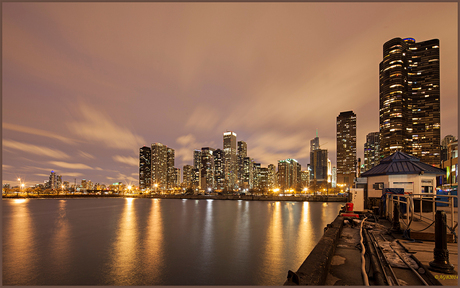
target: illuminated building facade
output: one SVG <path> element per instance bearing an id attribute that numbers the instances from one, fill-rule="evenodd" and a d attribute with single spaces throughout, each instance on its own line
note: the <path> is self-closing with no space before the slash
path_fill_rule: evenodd
<path id="1" fill-rule="evenodd" d="M 236 133 L 230 131 L 226 131 L 228 132 L 223 133 L 223 148 L 225 156 L 224 166 L 225 172 L 225 181 L 227 186 L 229 190 L 237 189 L 237 144 L 236 137 L 237 137 Z"/>
<path id="2" fill-rule="evenodd" d="M 274 189 L 276 186 L 277 188 L 276 173 L 276 168 L 274 164 L 269 164 L 268 167 L 268 189 Z"/>
<path id="3" fill-rule="evenodd" d="M 336 130 L 337 136 L 337 183 L 342 184 L 347 184 L 350 188 L 353 184 L 356 172 L 356 114 L 351 111 L 344 112 L 341 112 L 337 118 L 337 126 Z"/>
<path id="4" fill-rule="evenodd" d="M 253 160 L 249 157 L 244 157 L 243 160 L 243 183 L 242 187 L 240 184 L 240 188 L 247 189 L 252 189 L 253 187 Z"/>
<path id="5" fill-rule="evenodd" d="M 204 190 L 207 192 L 215 187 L 214 186 L 214 158 L 213 153 L 215 149 L 207 147 L 203 147 L 201 150 L 201 162 L 200 185 L 200 189 Z"/>
<path id="6" fill-rule="evenodd" d="M 241 188 L 244 181 L 243 179 L 244 171 L 244 158 L 247 157 L 247 143 L 244 141 L 238 141 L 237 144 L 238 144 L 237 159 L 237 176 L 238 186 Z"/>
<path id="7" fill-rule="evenodd" d="M 383 60 L 380 64 L 380 90 L 379 94 L 380 104 L 380 159 L 384 158 L 397 151 L 410 154 L 418 158 L 425 163 L 439 167 L 440 163 L 440 98 L 439 39 L 434 39 L 418 43 L 412 38 L 395 38 L 390 40 L 383 45 Z"/>
<path id="8" fill-rule="evenodd" d="M 301 190 L 301 166 L 296 159 L 287 159 L 285 160 L 278 160 L 278 184 L 281 190 L 282 191 L 286 191 L 292 189 L 299 191 Z"/>
<path id="9" fill-rule="evenodd" d="M 188 188 L 192 187 L 193 174 L 192 169 L 193 171 L 193 166 L 189 165 L 184 165 L 183 168 L 183 177 L 182 186 Z"/>
<path id="10" fill-rule="evenodd" d="M 160 143 L 153 143 L 151 146 L 151 167 L 152 165 L 151 172 L 151 183 L 152 187 L 156 184 L 158 185 L 157 188 L 162 190 L 167 189 L 168 167 L 168 150 L 167 146 Z"/>
<path id="11" fill-rule="evenodd" d="M 146 146 L 144 146 L 139 149 L 139 188 L 142 189 L 147 189 L 151 187 L 151 148 Z"/>
<path id="12" fill-rule="evenodd" d="M 447 190 L 454 189 L 458 189 L 458 140 L 447 143 L 447 159 L 442 162 L 442 168 L 446 170 L 446 175 L 444 175 L 443 184 L 443 188 Z"/>
<path id="13" fill-rule="evenodd" d="M 451 143 L 456 141 L 456 138 L 452 135 L 448 135 L 444 137 L 441 143 L 441 161 L 444 161 L 448 159 L 448 145 Z"/>
<path id="14" fill-rule="evenodd" d="M 213 153 L 214 163 L 214 178 L 215 176 L 214 188 L 220 190 L 224 189 L 225 176 L 224 171 L 224 151 L 220 149 L 216 149 Z"/>
<path id="15" fill-rule="evenodd" d="M 174 167 L 175 163 L 175 150 L 171 148 L 168 147 L 167 150 L 167 188 L 170 189 L 176 187 L 177 187 L 177 178 L 176 168 Z M 179 173 L 179 177 L 180 179 L 180 175 Z"/>
<path id="16" fill-rule="evenodd" d="M 366 142 L 364 145 L 364 167 L 361 172 L 363 172 L 362 173 L 367 171 L 373 167 L 379 164 L 380 159 L 379 155 L 380 149 L 380 133 L 378 132 L 372 132 L 366 135 Z"/>

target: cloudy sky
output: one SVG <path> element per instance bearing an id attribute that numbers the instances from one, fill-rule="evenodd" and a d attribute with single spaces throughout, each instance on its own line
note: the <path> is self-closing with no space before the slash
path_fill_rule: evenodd
<path id="1" fill-rule="evenodd" d="M 413 37 L 418 42 L 436 38 L 440 40 L 441 62 L 441 137 L 450 134 L 458 136 L 458 30 L 457 3 L 10 3 L 2 3 L 3 48 L 2 63 L 2 182 L 16 184 L 18 176 L 27 184 L 44 183 L 52 169 L 72 183 L 84 179 L 107 184 L 120 181 L 138 185 L 138 149 L 144 145 L 160 142 L 176 150 L 176 168 L 192 162 L 193 150 L 205 147 L 222 148 L 223 134 L 227 130 L 237 132 L 237 140 L 247 141 L 248 155 L 264 166 L 288 158 L 296 158 L 304 168 L 309 162 L 309 144 L 318 129 L 321 147 L 328 150 L 332 164 L 336 163 L 336 118 L 340 112 L 352 110 L 357 114 L 357 156 L 363 158 L 363 147 L 367 133 L 378 131 L 379 64 L 383 57 L 383 43 L 395 37 Z"/>

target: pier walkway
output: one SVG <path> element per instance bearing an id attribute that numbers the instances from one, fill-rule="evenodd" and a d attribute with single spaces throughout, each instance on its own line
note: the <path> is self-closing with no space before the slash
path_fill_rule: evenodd
<path id="1" fill-rule="evenodd" d="M 405 215 L 401 215 L 400 232 L 393 231 L 393 223 L 386 219 L 375 217 L 370 213 L 362 213 L 360 219 L 340 216 L 325 228 L 325 233 L 317 245 L 296 272 L 288 271 L 287 280 L 283 285 L 322 285 L 333 286 L 366 285 L 365 280 L 370 285 L 389 285 L 402 286 L 411 285 L 420 286 L 429 285 L 458 286 L 458 243 L 447 243 L 448 257 L 449 262 L 455 269 L 449 273 L 434 272 L 430 268 L 430 262 L 434 260 L 434 253 L 435 243 L 434 239 L 435 223 L 428 220 L 418 221 L 415 214 L 409 227 L 413 231 L 423 230 L 424 234 L 420 234 L 404 231 L 405 226 L 404 221 Z M 458 208 L 455 208 L 453 233 L 450 233 L 451 242 L 457 241 L 458 231 Z M 452 220 L 447 212 L 447 225 L 451 227 Z M 361 231 L 361 221 L 365 216 L 369 216 L 364 223 Z M 422 216 L 429 217 L 432 212 L 427 213 L 423 212 Z M 438 210 L 445 210 L 451 208 L 441 206 Z M 363 277 L 362 269 L 366 272 L 367 277 Z M 366 251 L 362 257 L 362 246 Z M 365 264 L 361 264 L 364 256 Z M 418 240 L 421 236 L 425 240 Z"/>

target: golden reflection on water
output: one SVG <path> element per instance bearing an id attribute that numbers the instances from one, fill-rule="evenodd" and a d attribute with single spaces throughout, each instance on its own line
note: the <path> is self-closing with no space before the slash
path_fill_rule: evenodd
<path id="1" fill-rule="evenodd" d="M 202 256 L 202 263 L 212 263 L 212 258 L 213 252 L 215 248 L 213 245 L 214 241 L 214 227 L 213 225 L 214 221 L 212 213 L 213 213 L 213 201 L 215 201 L 211 199 L 207 199 L 205 203 L 206 203 L 206 212 L 204 220 L 204 226 L 203 235 L 199 238 L 203 239 L 201 249 L 202 253 L 201 258 Z M 206 269 L 203 271 L 211 271 L 208 269 Z M 207 267 L 208 268 L 212 267 Z"/>
<path id="2" fill-rule="evenodd" d="M 264 270 L 267 274 L 274 274 L 278 273 L 277 269 L 280 265 L 281 260 L 283 257 L 282 253 L 283 249 L 283 240 L 282 221 L 281 204 L 278 200 L 278 202 L 270 203 L 268 204 L 272 210 L 272 216 L 269 223 L 266 239 L 264 243 L 265 245 L 265 258 L 261 260 Z"/>
<path id="3" fill-rule="evenodd" d="M 298 234 L 297 239 L 295 246 L 297 251 L 295 252 L 296 258 L 296 262 L 302 263 L 306 256 L 305 251 L 306 244 L 310 244 L 306 247 L 313 247 L 316 243 L 311 243 L 313 234 L 312 220 L 309 216 L 311 207 L 310 208 L 311 203 L 306 201 L 302 203 L 301 214 L 301 219 L 297 230 Z"/>
<path id="4" fill-rule="evenodd" d="M 9 278 L 7 283 L 22 283 L 36 277 L 32 269 L 26 269 L 31 266 L 35 268 L 35 259 L 32 246 L 34 242 L 34 233 L 32 225 L 32 220 L 28 205 L 29 199 L 14 199 L 11 213 L 12 217 L 8 222 L 9 226 L 3 226 L 3 246 L 4 259 L 9 259 L 9 262 L 3 261 L 3 270 L 8 271 Z M 10 267 L 23 267 L 23 269 L 12 271 Z M 4 237 L 6 234 L 9 237 Z M 7 224 L 3 222 L 3 225 Z"/>
<path id="5" fill-rule="evenodd" d="M 59 200 L 59 206 L 58 215 L 55 221 L 55 225 L 53 233 L 51 236 L 50 242 L 52 243 L 52 247 L 55 247 L 51 251 L 52 261 L 54 268 L 58 270 L 60 274 L 67 273 L 70 268 L 71 263 L 68 263 L 69 258 L 68 256 L 70 248 L 69 245 L 70 242 L 69 237 L 69 225 L 68 220 L 66 216 L 66 210 L 67 200 Z"/>
<path id="6" fill-rule="evenodd" d="M 117 285 L 132 285 L 132 275 L 136 267 L 136 248 L 138 244 L 137 237 L 138 239 L 136 216 L 134 212 L 133 204 L 135 199 L 133 198 L 125 198 L 125 203 L 123 211 L 119 221 L 119 226 L 117 227 L 116 240 L 114 243 L 114 250 L 112 254 L 112 258 L 109 262 L 111 267 L 109 274 L 110 274 L 110 279 Z"/>
<path id="7" fill-rule="evenodd" d="M 161 268 L 163 267 L 164 261 L 163 248 L 164 244 L 163 227 L 163 220 L 162 215 L 161 204 L 160 199 L 152 199 L 147 223 L 147 227 L 146 236 L 144 242 L 142 245 L 144 248 L 144 252 L 143 259 L 142 263 L 148 263 L 147 267 L 143 267 L 146 275 L 151 278 L 150 283 L 154 283 L 158 280 L 162 273 Z"/>

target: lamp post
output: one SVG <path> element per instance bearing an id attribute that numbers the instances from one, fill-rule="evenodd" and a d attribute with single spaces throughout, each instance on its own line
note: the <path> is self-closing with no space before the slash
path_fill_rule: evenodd
<path id="1" fill-rule="evenodd" d="M 158 184 L 156 183 L 154 184 L 155 190 L 155 194 L 157 194 L 157 190 Z"/>

